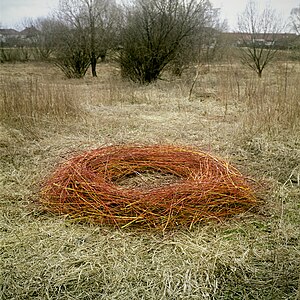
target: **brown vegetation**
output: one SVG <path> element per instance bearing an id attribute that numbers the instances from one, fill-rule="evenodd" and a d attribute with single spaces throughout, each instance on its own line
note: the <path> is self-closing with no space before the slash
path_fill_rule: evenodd
<path id="1" fill-rule="evenodd" d="M 300 254 L 299 241 L 300 152 L 299 119 L 299 64 L 294 62 L 278 62 L 267 68 L 268 75 L 260 79 L 237 63 L 232 63 L 225 62 L 188 70 L 178 79 L 165 72 L 162 79 L 150 86 L 141 86 L 122 80 L 118 66 L 111 63 L 101 64 L 98 79 L 88 75 L 83 79 L 66 80 L 56 68 L 43 63 L 3 64 L 0 71 L 0 119 L 0 203 L 1 207 L 0 228 L 1 234 L 0 251 L 0 298 L 10 299 L 223 299 L 295 299 L 298 288 Z M 171 230 L 164 233 L 113 228 L 108 226 L 73 222 L 63 217 L 41 211 L 32 200 L 37 200 L 41 179 L 51 175 L 61 161 L 92 148 L 111 146 L 118 144 L 143 144 L 191 146 L 217 154 L 236 166 L 242 173 L 268 183 L 268 189 L 261 195 L 266 202 L 259 212 L 245 212 L 226 221 L 194 225 L 192 229 Z M 165 187 L 176 178 L 168 178 Z M 196 78 L 191 94 L 191 83 Z"/>

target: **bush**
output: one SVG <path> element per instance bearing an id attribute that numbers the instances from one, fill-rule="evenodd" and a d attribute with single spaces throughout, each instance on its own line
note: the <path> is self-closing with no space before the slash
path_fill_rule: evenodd
<path id="1" fill-rule="evenodd" d="M 88 54 L 84 51 L 79 49 L 72 52 L 60 53 L 57 57 L 55 63 L 64 73 L 68 78 L 83 78 L 85 75 L 90 65 L 90 58 Z"/>
<path id="2" fill-rule="evenodd" d="M 187 39 L 193 35 L 198 27 L 203 25 L 211 10 L 211 6 L 205 1 L 198 2 L 194 0 L 187 1 L 179 0 L 173 1 L 153 0 L 149 1 L 143 0 L 139 0 L 135 6 L 131 10 L 128 15 L 127 24 L 123 31 L 123 48 L 120 57 L 121 68 L 123 76 L 127 77 L 136 82 L 144 84 L 157 80 L 164 68 L 178 57 L 178 53 Z"/>

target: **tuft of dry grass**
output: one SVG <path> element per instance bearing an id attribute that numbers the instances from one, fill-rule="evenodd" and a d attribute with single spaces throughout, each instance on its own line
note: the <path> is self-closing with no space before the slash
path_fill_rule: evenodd
<path id="1" fill-rule="evenodd" d="M 287 62 L 277 62 L 270 71 L 267 70 L 264 76 L 260 78 L 251 73 L 249 74 L 242 66 L 234 64 L 227 66 L 219 66 L 220 78 L 219 76 L 218 93 L 220 99 L 223 99 L 225 107 L 229 103 L 233 103 L 242 110 L 240 116 L 242 123 L 242 133 L 253 134 L 261 133 L 273 136 L 284 132 L 297 135 L 299 131 L 300 106 L 299 99 L 300 90 L 299 81 L 299 65 Z"/>
<path id="2" fill-rule="evenodd" d="M 300 129 L 300 125 L 299 121 L 300 117 L 300 106 L 299 97 L 300 93 L 299 78 L 294 66 L 285 63 L 279 65 L 274 77 L 270 76 L 266 76 L 260 80 L 256 78 L 250 81 L 247 85 L 245 91 L 245 98 L 248 112 L 245 116 L 244 125 L 248 130 L 266 132 L 272 135 L 275 135 L 282 131 L 294 133 L 298 132 Z"/>
<path id="3" fill-rule="evenodd" d="M 34 77 L 17 78 L 9 77 L 1 77 L 0 80 L 1 91 L 0 98 L 0 115 L 3 123 L 4 123 L 11 127 L 21 128 L 29 130 L 32 130 L 36 127 L 43 125 L 49 126 L 49 122 L 54 124 L 58 122 L 62 123 L 73 118 L 77 118 L 82 117 L 83 111 L 79 102 L 71 86 L 45 83 Z"/>

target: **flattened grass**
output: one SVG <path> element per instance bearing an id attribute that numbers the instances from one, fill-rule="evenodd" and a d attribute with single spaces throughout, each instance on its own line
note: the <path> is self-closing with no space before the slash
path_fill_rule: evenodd
<path id="1" fill-rule="evenodd" d="M 296 235 L 286 240 L 286 233 L 282 236 L 282 230 L 262 221 L 250 221 L 241 223 L 240 219 L 224 225 L 215 224 L 200 226 L 191 232 L 185 231 L 175 231 L 166 235 L 148 234 L 132 231 L 123 231 L 95 226 L 72 224 L 55 218 L 26 215 L 27 222 L 21 226 L 13 223 L 6 227 L 5 242 L 2 246 L 2 295 L 4 299 L 94 299 L 255 299 L 292 299 L 296 292 L 300 257 L 296 250 Z"/>

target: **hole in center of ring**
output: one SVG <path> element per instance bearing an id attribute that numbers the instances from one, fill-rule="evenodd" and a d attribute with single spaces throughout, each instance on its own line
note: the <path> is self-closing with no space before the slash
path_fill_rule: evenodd
<path id="1" fill-rule="evenodd" d="M 117 185 L 123 187 L 127 189 L 152 189 L 162 187 L 168 185 L 173 184 L 183 179 L 175 174 L 153 170 L 144 170 L 142 171 L 135 171 L 129 174 L 127 174 L 113 181 Z"/>

